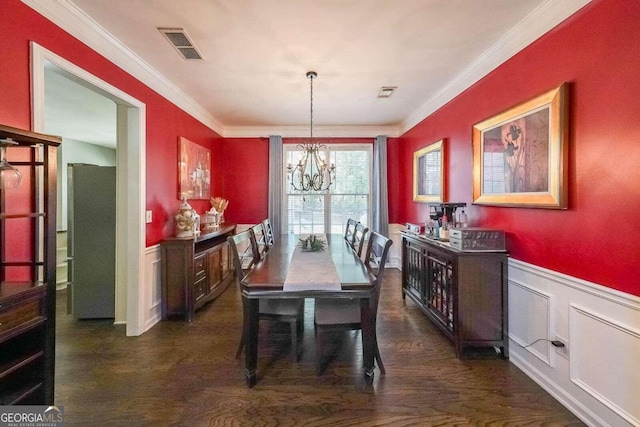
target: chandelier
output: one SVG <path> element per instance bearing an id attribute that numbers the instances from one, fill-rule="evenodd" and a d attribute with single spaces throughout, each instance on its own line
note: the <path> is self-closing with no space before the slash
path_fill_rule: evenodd
<path id="1" fill-rule="evenodd" d="M 302 144 L 298 144 L 297 148 L 303 151 L 303 156 L 299 161 L 297 165 L 293 166 L 289 163 L 287 167 L 290 183 L 294 190 L 305 192 L 306 191 L 325 191 L 329 189 L 335 178 L 335 165 L 332 164 L 328 166 L 324 159 L 320 159 L 320 152 L 326 150 L 326 146 L 313 141 L 313 80 L 318 77 L 315 71 L 310 71 L 305 74 L 310 80 L 311 95 L 310 110 L 310 140 Z"/>

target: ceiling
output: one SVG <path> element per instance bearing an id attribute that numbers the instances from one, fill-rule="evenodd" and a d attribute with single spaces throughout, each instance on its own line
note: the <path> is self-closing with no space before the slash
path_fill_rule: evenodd
<path id="1" fill-rule="evenodd" d="M 586 4 L 589 0 L 349 0 L 132 0 L 114 2 L 110 0 L 22 0 L 29 5 L 223 136 L 230 137 L 279 135 L 288 136 L 307 136 L 309 132 L 310 82 L 304 75 L 311 69 L 319 74 L 314 82 L 313 107 L 314 136 L 352 136 L 399 135 L 406 131 L 544 33 Z M 184 60 L 159 31 L 158 27 L 182 27 L 205 59 L 200 61 Z M 79 104 L 71 87 L 58 91 L 52 108 L 69 111 Z M 397 86 L 395 93 L 387 99 L 376 97 L 382 86 Z"/>

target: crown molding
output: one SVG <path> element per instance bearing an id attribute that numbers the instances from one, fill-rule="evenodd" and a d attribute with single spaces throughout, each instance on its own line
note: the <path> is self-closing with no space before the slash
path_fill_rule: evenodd
<path id="1" fill-rule="evenodd" d="M 572 15 L 590 2 L 592 0 L 546 0 L 503 36 L 493 45 L 459 74 L 425 102 L 400 125 L 402 135 L 495 69 L 540 37 Z"/>
<path id="2" fill-rule="evenodd" d="M 113 63 L 149 87 L 217 133 L 222 135 L 225 127 L 206 110 L 128 48 L 69 0 L 21 0 L 27 5 Z"/>
<path id="3" fill-rule="evenodd" d="M 201 106 L 124 45 L 69 0 L 21 0 L 27 5 L 151 88 L 183 110 L 223 137 L 256 137 L 276 134 L 288 137 L 306 137 L 309 129 L 302 126 L 244 127 L 225 126 Z M 398 126 L 331 126 L 313 127 L 318 136 L 327 137 L 373 137 L 380 135 L 395 137 L 402 135 L 527 46 L 590 2 L 592 0 L 546 0 L 500 39 L 471 64 L 423 104 Z"/>
<path id="4" fill-rule="evenodd" d="M 321 138 L 333 138 L 337 137 L 348 138 L 374 138 L 380 135 L 385 135 L 388 137 L 396 137 L 400 136 L 400 127 L 394 126 L 314 126 L 313 136 Z M 225 129 L 224 137 L 233 138 L 238 138 L 263 137 L 271 135 L 278 135 L 287 138 L 306 138 L 310 135 L 308 126 L 227 126 Z"/>

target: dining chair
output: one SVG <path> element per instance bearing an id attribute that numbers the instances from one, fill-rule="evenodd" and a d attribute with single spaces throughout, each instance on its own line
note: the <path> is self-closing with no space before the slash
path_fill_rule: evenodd
<path id="1" fill-rule="evenodd" d="M 294 361 L 298 362 L 298 336 L 303 330 L 304 299 L 285 299 L 281 300 L 267 299 L 259 299 L 259 320 L 264 320 L 282 322 L 286 322 L 290 324 L 293 357 Z M 253 232 L 250 229 L 232 236 L 229 236 L 227 240 L 231 248 L 234 267 L 234 275 L 239 288 L 244 280 L 256 263 L 260 258 Z M 243 268 L 243 256 L 247 252 L 243 249 L 248 245 L 252 254 L 252 260 L 248 268 Z M 246 329 L 243 321 L 243 330 L 241 340 L 236 353 L 236 358 L 240 357 L 245 345 Z"/>
<path id="2" fill-rule="evenodd" d="M 273 231 L 270 220 L 269 218 L 266 218 L 263 222 L 265 241 L 268 247 L 272 247 L 275 241 L 274 238 Z"/>
<path id="3" fill-rule="evenodd" d="M 360 258 L 362 254 L 362 249 L 363 249 L 366 236 L 369 230 L 364 224 L 358 222 L 355 227 L 353 234 L 353 241 L 352 248 L 357 254 Z"/>
<path id="4" fill-rule="evenodd" d="M 315 302 L 314 325 L 316 333 L 316 372 L 319 376 L 322 371 L 322 356 L 324 344 L 324 333 L 331 331 L 362 330 L 360 299 L 327 299 L 317 298 Z M 377 341 L 376 324 L 378 305 L 388 251 L 393 242 L 389 239 L 376 232 L 372 232 L 369 237 L 364 264 L 373 278 L 373 286 L 370 306 L 374 339 L 375 359 L 381 372 L 385 375 L 385 369 L 381 357 Z"/>
<path id="5" fill-rule="evenodd" d="M 266 253 L 270 247 L 266 241 L 266 236 L 263 223 L 261 222 L 249 228 L 254 235 L 258 251 L 259 257 L 262 258 Z"/>
<path id="6" fill-rule="evenodd" d="M 353 248 L 353 244 L 355 228 L 357 224 L 357 221 L 351 218 L 347 219 L 347 223 L 345 231 L 344 238 L 351 247 Z"/>

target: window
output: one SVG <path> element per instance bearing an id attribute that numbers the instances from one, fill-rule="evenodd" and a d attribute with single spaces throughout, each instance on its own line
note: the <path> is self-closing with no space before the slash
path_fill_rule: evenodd
<path id="1" fill-rule="evenodd" d="M 499 193 L 506 193 L 506 185 L 505 176 L 508 166 L 507 161 L 503 152 L 485 152 L 483 156 L 483 161 L 484 187 L 481 192 L 490 194 Z"/>
<path id="2" fill-rule="evenodd" d="M 371 222 L 372 150 L 372 145 L 352 144 L 344 145 L 333 144 L 328 145 L 323 157 L 330 159 L 327 163 L 334 163 L 337 171 L 334 183 L 328 192 L 308 192 L 302 193 L 293 189 L 285 169 L 283 210 L 284 216 L 283 232 L 298 234 L 321 233 L 332 233 L 343 234 L 347 218 L 352 218 L 363 223 L 368 227 Z M 284 164 L 297 164 L 302 155 L 302 151 L 294 144 L 284 146 Z"/>

